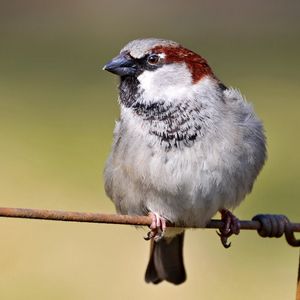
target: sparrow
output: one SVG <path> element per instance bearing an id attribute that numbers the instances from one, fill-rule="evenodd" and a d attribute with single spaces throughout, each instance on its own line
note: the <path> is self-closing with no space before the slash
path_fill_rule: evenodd
<path id="1" fill-rule="evenodd" d="M 103 69 L 119 76 L 119 89 L 120 117 L 115 126 L 112 150 L 106 163 L 104 172 L 106 193 L 113 201 L 118 213 L 132 215 L 150 215 L 152 220 L 149 233 L 146 238 L 151 240 L 150 258 L 145 275 L 146 282 L 156 284 L 165 280 L 177 285 L 187 280 L 183 259 L 184 227 L 204 227 L 211 218 L 219 211 L 225 226 L 219 232 L 223 246 L 228 247 L 227 240 L 230 235 L 239 233 L 239 220 L 229 211 L 239 205 L 252 188 L 254 182 L 266 160 L 266 141 L 262 123 L 238 90 L 224 85 L 215 75 L 205 59 L 201 56 L 173 41 L 163 39 L 149 38 L 131 41 L 121 50 L 120 54 L 107 63 Z M 172 223 L 176 228 L 167 227 Z"/>

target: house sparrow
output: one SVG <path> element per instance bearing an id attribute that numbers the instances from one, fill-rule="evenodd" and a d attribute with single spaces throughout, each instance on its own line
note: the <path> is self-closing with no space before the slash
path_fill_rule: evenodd
<path id="1" fill-rule="evenodd" d="M 266 159 L 266 149 L 264 131 L 261 121 L 257 118 L 251 105 L 247 103 L 238 90 L 226 87 L 215 75 L 205 59 L 174 41 L 150 38 L 131 41 L 121 50 L 120 54 L 105 65 L 104 69 L 120 76 L 119 93 L 119 102 L 121 107 L 120 118 L 115 127 L 112 151 L 107 161 L 104 174 L 106 192 L 115 204 L 118 213 L 133 215 L 150 215 L 153 219 L 147 238 L 151 240 L 151 254 L 145 277 L 146 282 L 158 283 L 165 280 L 178 285 L 186 280 L 186 275 L 182 257 L 184 232 L 179 226 L 204 227 L 216 212 L 220 211 L 226 226 L 220 230 L 222 243 L 228 248 L 227 239 L 231 234 L 239 232 L 239 223 L 229 210 L 237 206 L 251 190 L 254 182 Z M 166 228 L 168 222 L 175 223 L 176 228 Z"/>

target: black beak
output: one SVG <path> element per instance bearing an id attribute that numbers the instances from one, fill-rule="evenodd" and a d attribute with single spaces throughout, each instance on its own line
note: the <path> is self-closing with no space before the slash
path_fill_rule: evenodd
<path id="1" fill-rule="evenodd" d="M 126 53 L 121 53 L 120 55 L 114 58 L 106 64 L 102 69 L 118 75 L 121 76 L 128 76 L 133 75 L 137 72 L 137 67 L 133 58 L 132 58 Z"/>

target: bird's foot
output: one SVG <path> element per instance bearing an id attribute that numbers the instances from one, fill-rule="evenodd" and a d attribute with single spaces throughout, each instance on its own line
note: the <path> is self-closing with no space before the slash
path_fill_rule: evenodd
<path id="1" fill-rule="evenodd" d="M 157 213 L 150 212 L 149 214 L 150 218 L 151 216 L 152 222 L 150 226 L 150 231 L 148 232 L 146 237 L 144 237 L 145 240 L 149 240 L 153 239 L 156 242 L 160 240 L 164 235 L 166 228 L 166 219 L 165 219 L 157 214 Z"/>
<path id="2" fill-rule="evenodd" d="M 229 248 L 231 244 L 232 243 L 228 243 L 228 238 L 233 234 L 239 235 L 240 231 L 240 223 L 239 219 L 230 212 L 230 211 L 226 209 L 222 209 L 221 211 L 220 209 L 221 217 L 222 222 L 223 220 L 224 225 L 219 230 L 217 233 L 220 237 L 222 244 L 225 248 Z"/>

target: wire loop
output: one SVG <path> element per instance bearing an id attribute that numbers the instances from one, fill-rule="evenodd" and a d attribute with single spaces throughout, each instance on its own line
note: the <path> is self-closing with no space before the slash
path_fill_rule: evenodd
<path id="1" fill-rule="evenodd" d="M 259 229 L 257 229 L 258 234 L 262 237 L 273 237 L 278 238 L 285 234 L 286 239 L 289 245 L 296 247 L 300 247 L 300 240 L 296 240 L 293 229 L 289 220 L 286 216 L 282 215 L 262 214 L 260 214 L 253 217 L 251 221 L 258 221 L 261 225 Z"/>

